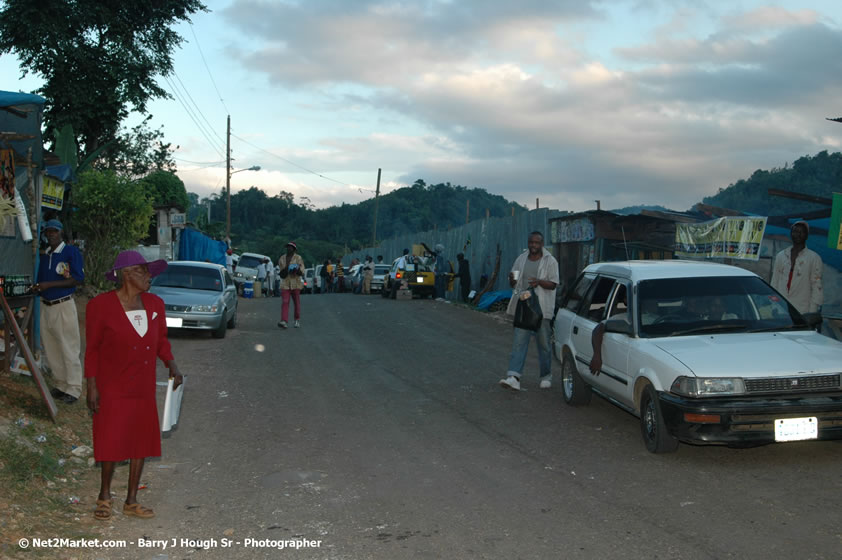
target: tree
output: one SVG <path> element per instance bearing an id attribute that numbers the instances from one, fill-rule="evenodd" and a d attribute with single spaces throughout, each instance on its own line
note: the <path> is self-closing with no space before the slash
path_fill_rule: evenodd
<path id="1" fill-rule="evenodd" d="M 174 206 L 184 211 L 188 210 L 190 203 L 189 197 L 183 182 L 174 173 L 162 170 L 151 173 L 142 179 L 141 182 L 145 187 L 150 201 L 154 207 L 165 206 Z"/>
<path id="2" fill-rule="evenodd" d="M 175 23 L 189 20 L 189 15 L 207 9 L 199 0 L 163 0 L 152 2 L 127 2 L 115 0 L 45 0 L 39 3 L 28 0 L 5 0 L 0 11 L 0 54 L 13 53 L 18 57 L 24 74 L 33 73 L 44 79 L 44 85 L 37 92 L 46 98 L 44 118 L 46 130 L 59 130 L 66 124 L 72 124 L 85 155 L 91 154 L 100 146 L 116 138 L 121 123 L 131 109 L 145 113 L 147 101 L 168 95 L 154 80 L 156 75 L 169 75 L 173 69 L 171 53 L 183 40 L 171 27 Z"/>
<path id="3" fill-rule="evenodd" d="M 149 115 L 141 123 L 130 130 L 123 130 L 114 142 L 108 145 L 98 163 L 97 167 L 104 169 L 112 169 L 121 174 L 136 178 L 141 177 L 155 171 L 162 171 L 175 172 L 177 167 L 172 157 L 172 152 L 179 147 L 173 148 L 171 143 L 164 142 L 163 125 L 153 130 L 149 129 L 148 124 L 153 115 Z"/>
<path id="4" fill-rule="evenodd" d="M 77 230 L 85 242 L 84 257 L 87 284 L 97 290 L 103 289 L 106 285 L 104 274 L 110 269 L 118 252 L 135 246 L 146 235 L 153 212 L 144 186 L 110 171 L 91 170 L 80 174 L 74 190 L 75 211 L 74 222 Z"/>

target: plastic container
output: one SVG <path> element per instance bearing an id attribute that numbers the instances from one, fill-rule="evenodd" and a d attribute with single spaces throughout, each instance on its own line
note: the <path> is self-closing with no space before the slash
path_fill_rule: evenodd
<path id="1" fill-rule="evenodd" d="M 254 283 L 251 281 L 245 281 L 243 288 L 243 297 L 249 299 L 254 297 Z"/>

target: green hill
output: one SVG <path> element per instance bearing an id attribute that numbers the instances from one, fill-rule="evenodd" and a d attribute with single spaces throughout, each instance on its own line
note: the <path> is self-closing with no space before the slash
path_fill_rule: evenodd
<path id="1" fill-rule="evenodd" d="M 782 168 L 775 168 L 768 171 L 756 170 L 749 179 L 742 179 L 719 191 L 716 195 L 704 198 L 703 203 L 760 215 L 772 216 L 793 214 L 821 209 L 823 205 L 768 195 L 768 189 L 776 189 L 802 193 L 820 197 L 831 198 L 833 192 L 842 192 L 842 154 L 823 151 L 813 156 L 805 156 L 798 159 L 790 166 L 786 165 Z"/>
<path id="2" fill-rule="evenodd" d="M 305 200 L 295 203 L 292 193 L 284 192 L 271 197 L 255 186 L 231 195 L 231 220 L 232 244 L 240 251 L 252 251 L 274 256 L 280 253 L 287 240 L 295 240 L 307 262 L 341 255 L 346 248 L 353 250 L 372 245 L 373 236 L 375 199 L 371 199 L 355 204 L 344 204 L 324 209 L 315 209 Z M 377 239 L 385 239 L 401 234 L 438 229 L 445 230 L 465 223 L 468 203 L 472 220 L 485 216 L 487 209 L 490 216 L 501 217 L 528 211 L 525 207 L 480 188 L 469 188 L 449 183 L 430 185 L 419 179 L 412 185 L 379 196 L 377 215 Z M 221 239 L 225 236 L 225 222 L 207 223 L 207 207 L 204 203 L 193 207 L 188 219 L 209 235 Z M 226 201 L 224 193 L 211 197 L 211 214 L 218 219 L 226 214 Z M 190 200 L 197 201 L 196 194 Z"/>

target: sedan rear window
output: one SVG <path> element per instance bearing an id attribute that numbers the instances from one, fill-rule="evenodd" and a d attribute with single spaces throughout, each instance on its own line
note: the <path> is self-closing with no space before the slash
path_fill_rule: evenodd
<path id="1" fill-rule="evenodd" d="M 222 292 L 222 278 L 219 270 L 213 268 L 170 265 L 163 273 L 153 278 L 151 284 L 154 286 L 180 288 Z"/>

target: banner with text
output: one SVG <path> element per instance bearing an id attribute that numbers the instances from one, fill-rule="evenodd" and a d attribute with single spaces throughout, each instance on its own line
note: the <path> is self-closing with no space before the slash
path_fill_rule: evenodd
<path id="1" fill-rule="evenodd" d="M 675 255 L 693 258 L 733 258 L 751 260 L 759 260 L 761 245 L 766 224 L 766 217 L 725 217 L 702 223 L 676 223 L 676 244 Z"/>

